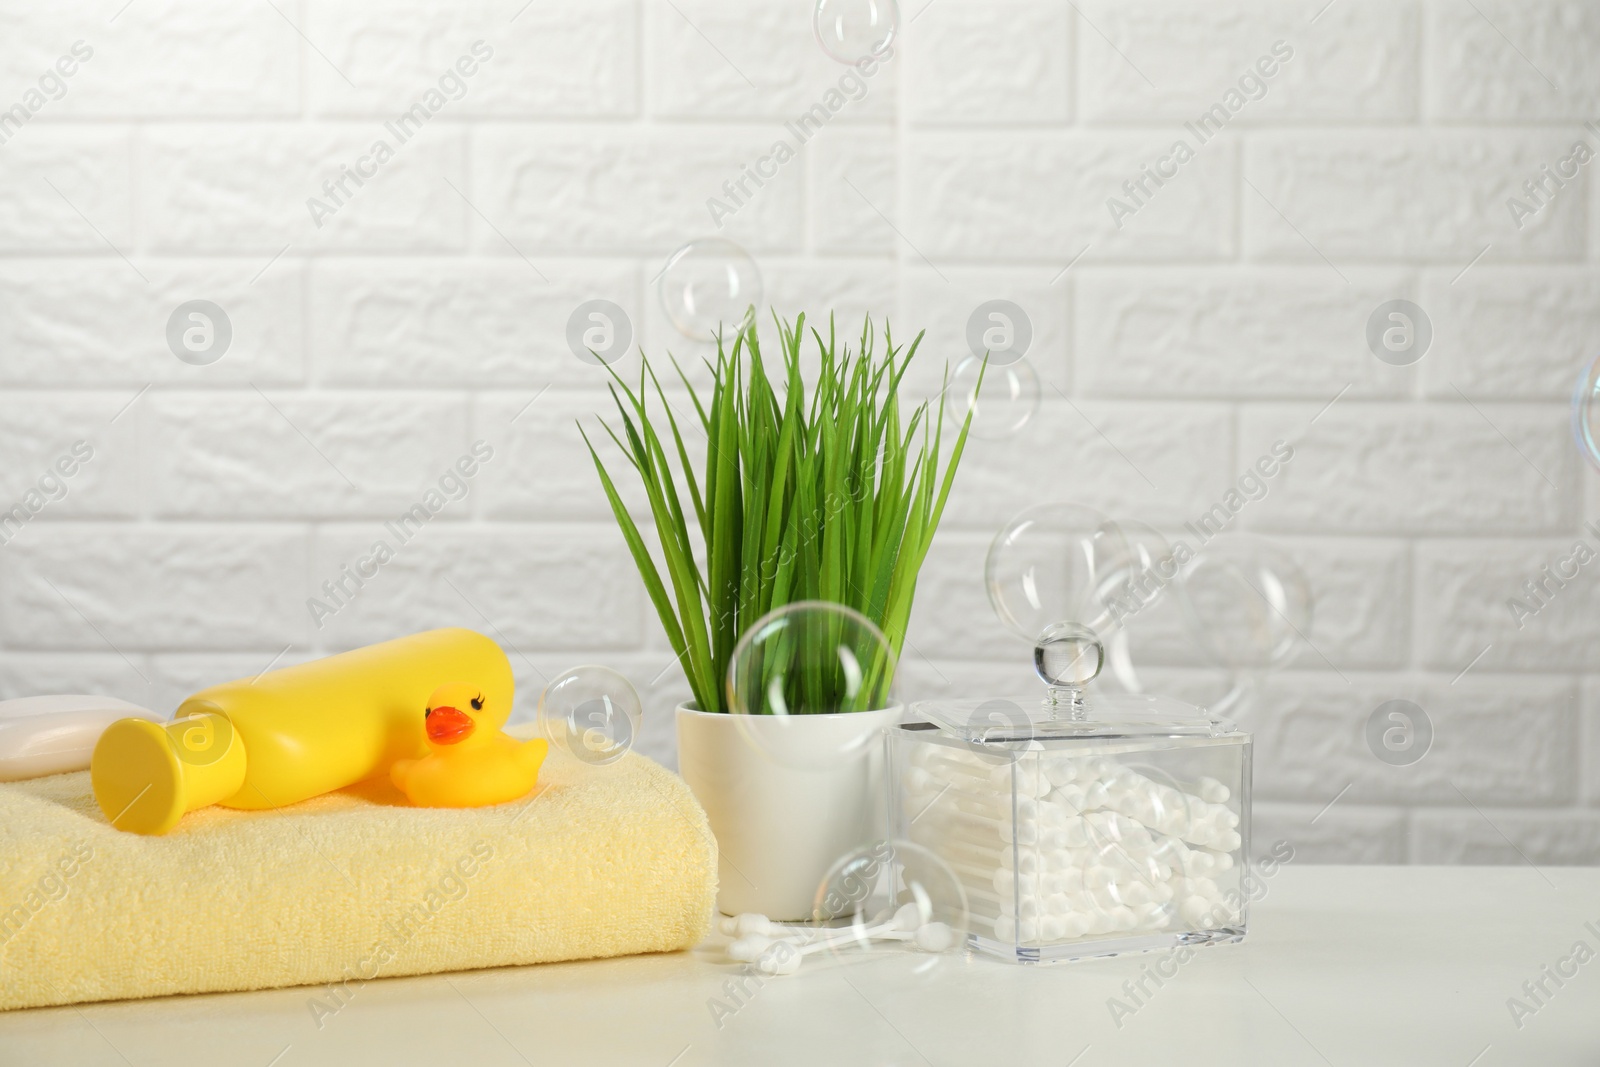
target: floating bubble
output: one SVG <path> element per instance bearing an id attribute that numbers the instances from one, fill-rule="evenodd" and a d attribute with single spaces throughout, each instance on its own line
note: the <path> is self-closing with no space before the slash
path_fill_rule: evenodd
<path id="1" fill-rule="evenodd" d="M 583 762 L 599 765 L 608 764 L 620 759 L 636 742 L 642 723 L 642 706 L 637 692 L 629 681 L 617 671 L 598 665 L 574 667 L 550 682 L 541 695 L 538 708 L 538 720 L 543 733 L 551 743 Z"/>
<path id="2" fill-rule="evenodd" d="M 773 762 L 792 768 L 827 768 L 858 760 L 878 750 L 883 729 L 899 716 L 893 689 L 896 656 L 880 628 L 859 612 L 838 603 L 800 600 L 761 617 L 738 641 L 729 663 L 727 683 L 728 704 L 746 741 Z"/>
<path id="3" fill-rule="evenodd" d="M 818 0 L 814 10 L 813 23 L 817 39 L 825 54 L 838 62 L 853 65 L 870 57 L 883 59 L 889 52 L 900 25 L 898 6 L 895 0 Z"/>
<path id="4" fill-rule="evenodd" d="M 810 937 L 803 950 L 807 954 L 822 951 L 837 959 L 889 951 L 911 951 L 938 957 L 962 952 L 966 949 L 970 915 L 966 891 L 952 869 L 930 850 L 906 840 L 879 840 L 856 849 L 837 860 L 817 889 Z"/>
<path id="5" fill-rule="evenodd" d="M 1119 519 L 1114 521 L 1124 550 L 1120 558 L 1109 559 L 1102 570 L 1103 580 L 1097 590 L 1096 599 L 1109 607 L 1116 620 L 1124 624 L 1160 599 L 1167 590 L 1177 582 L 1182 568 L 1168 539 L 1153 527 L 1136 520 Z"/>
<path id="6" fill-rule="evenodd" d="M 1174 837 L 1193 841 L 1198 837 L 1216 837 L 1212 844 L 1226 844 L 1225 831 L 1234 829 L 1238 821 L 1228 822 L 1229 816 L 1223 815 L 1224 825 L 1205 829 L 1204 821 L 1215 814 L 1210 802 L 1199 794 L 1203 791 L 1220 805 L 1233 796 L 1230 789 L 1213 779 L 1204 784 L 1177 780 L 1166 767 L 1147 761 L 1124 758 L 1117 761 L 1112 782 L 1120 784 L 1124 811 L 1143 826 Z M 1120 846 L 1126 840 L 1114 830 L 1115 824 L 1089 824 L 1086 829 L 1092 847 Z M 1142 879 L 1146 873 L 1137 861 L 1132 868 Z M 1123 858 L 1132 860 L 1127 851 L 1122 851 Z M 1165 859 L 1174 859 L 1169 851 Z"/>
<path id="7" fill-rule="evenodd" d="M 1295 652 L 1298 643 L 1310 632 L 1315 602 L 1309 580 L 1296 562 L 1281 548 L 1263 539 L 1239 534 L 1224 534 L 1207 543 L 1186 567 L 1181 580 L 1184 595 L 1178 598 L 1195 639 L 1217 663 L 1237 671 L 1267 671 L 1283 666 Z"/>
<path id="8" fill-rule="evenodd" d="M 1130 693 L 1142 691 L 1131 659 L 1130 634 L 1144 625 L 1146 611 L 1176 588 L 1182 567 L 1168 539 L 1152 527 L 1139 521 L 1118 519 L 1117 524 L 1129 549 L 1122 564 L 1107 567 L 1097 595 L 1098 601 L 1111 605 L 1113 623 L 1105 634 L 1106 662 L 1118 683 Z"/>
<path id="9" fill-rule="evenodd" d="M 979 391 L 979 374 L 984 362 L 976 357 L 967 357 L 957 367 L 949 385 L 946 412 L 957 427 L 963 423 L 970 411 L 972 415 L 971 436 L 988 440 L 1000 440 L 1014 435 L 1030 421 L 1039 408 L 1041 392 L 1039 377 L 1026 359 L 1018 359 L 1001 367 L 991 362 L 984 373 Z"/>
<path id="10" fill-rule="evenodd" d="M 1117 623 L 1117 606 L 1103 595 L 1112 579 L 1128 571 L 1134 550 L 1120 525 L 1093 508 L 1062 501 L 1034 505 L 1015 516 L 992 542 L 986 558 L 985 577 L 990 601 L 1003 624 L 1028 642 L 1037 641 L 1047 628 L 1057 623 L 1074 622 L 1102 634 Z"/>
<path id="11" fill-rule="evenodd" d="M 1600 395 L 1600 357 L 1596 357 L 1578 379 L 1572 399 L 1572 427 L 1574 436 L 1580 451 L 1590 463 L 1600 467 L 1600 404 L 1596 403 Z"/>
<path id="12" fill-rule="evenodd" d="M 762 278 L 754 259 L 739 245 L 722 238 L 705 238 L 687 243 L 670 256 L 661 276 L 660 295 L 663 307 L 676 329 L 695 341 L 714 341 L 720 332 L 731 343 L 734 335 L 753 321 L 754 309 L 761 304 L 763 292 Z"/>

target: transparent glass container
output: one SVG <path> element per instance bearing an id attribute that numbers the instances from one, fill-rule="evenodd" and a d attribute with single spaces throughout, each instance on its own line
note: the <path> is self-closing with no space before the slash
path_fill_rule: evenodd
<path id="1" fill-rule="evenodd" d="M 892 833 L 931 850 L 957 874 L 969 898 L 969 945 L 980 952 L 1019 962 L 1043 962 L 1241 940 L 1247 931 L 1248 901 L 1240 888 L 1250 848 L 1251 737 L 1230 723 L 1177 700 L 1141 694 L 1096 694 L 1091 705 L 1077 692 L 1052 688 L 1050 696 L 1008 700 L 923 702 L 912 706 L 912 719 L 889 731 Z"/>

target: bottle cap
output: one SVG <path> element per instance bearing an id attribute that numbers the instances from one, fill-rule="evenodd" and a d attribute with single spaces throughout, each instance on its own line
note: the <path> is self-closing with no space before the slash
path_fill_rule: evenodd
<path id="1" fill-rule="evenodd" d="M 149 835 L 166 834 L 186 811 L 213 804 L 236 793 L 243 784 L 246 766 L 244 746 L 227 717 L 218 711 L 190 715 L 162 724 L 134 718 L 119 720 L 108 727 L 95 747 L 90 767 L 93 792 L 100 808 L 115 829 Z"/>

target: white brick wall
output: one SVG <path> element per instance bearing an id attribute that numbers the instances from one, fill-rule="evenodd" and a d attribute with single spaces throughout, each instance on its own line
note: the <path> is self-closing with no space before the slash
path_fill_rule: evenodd
<path id="1" fill-rule="evenodd" d="M 907 0 L 895 60 L 720 230 L 757 256 L 773 306 L 857 323 L 866 312 L 930 333 L 913 389 L 934 392 L 980 300 L 1011 298 L 1030 313 L 1043 404 L 1029 426 L 1005 441 L 975 441 L 922 584 L 902 678 L 910 696 L 1029 691 L 1026 651 L 995 623 L 981 588 L 984 548 L 1003 518 L 1034 500 L 1070 497 L 1174 530 L 1212 504 L 1278 436 L 1295 441 L 1296 458 L 1239 521 L 1297 556 L 1319 597 L 1311 644 L 1265 684 L 1255 713 L 1260 833 L 1293 838 L 1314 861 L 1600 862 L 1600 561 L 1519 628 L 1504 603 L 1600 517 L 1599 483 L 1570 442 L 1566 401 L 1580 367 L 1600 350 L 1600 197 L 1588 167 L 1519 229 L 1504 203 L 1600 120 L 1600 3 L 1515 0 L 1213 0 Z M 716 231 L 704 207 L 845 72 L 816 47 L 806 0 L 598 0 L 588 3 L 296 0 L 238 8 L 188 0 L 17 3 L 0 13 L 0 109 L 12 106 L 79 40 L 94 53 L 0 150 L 0 505 L 10 506 L 79 438 L 96 449 L 66 493 L 0 551 L 0 696 L 97 689 L 167 710 L 194 687 L 426 626 L 469 624 L 506 644 L 530 715 L 543 679 L 582 660 L 616 664 L 646 695 L 645 751 L 672 761 L 671 706 L 687 692 L 616 534 L 573 422 L 606 409 L 605 375 L 566 350 L 567 315 L 592 296 L 621 303 L 649 352 L 701 355 L 667 323 L 652 282 L 668 251 Z M 479 438 L 496 450 L 456 501 L 319 630 L 304 605 Z M 1119 228 L 1105 207 L 1281 39 L 1295 51 L 1228 125 Z M 481 39 L 495 49 L 453 98 L 319 229 L 305 206 Z M 1133 645 L 1150 687 L 1206 701 L 1226 686 L 1167 605 L 1143 617 Z M 1411 768 L 1377 762 L 1360 737 L 1372 708 L 1399 696 L 1426 707 L 1438 731 L 1432 752 Z M 1398 296 L 1421 303 L 1436 333 L 1417 367 L 1381 364 L 1362 339 L 1371 309 Z M 195 297 L 226 308 L 235 338 L 220 363 L 190 367 L 166 349 L 167 315 Z"/>

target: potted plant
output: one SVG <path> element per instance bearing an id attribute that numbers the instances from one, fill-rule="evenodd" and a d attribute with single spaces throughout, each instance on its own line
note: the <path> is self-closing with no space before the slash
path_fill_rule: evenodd
<path id="1" fill-rule="evenodd" d="M 944 398 L 933 413 L 925 400 L 903 421 L 899 388 L 923 335 L 899 349 L 886 325 L 879 340 L 869 319 L 856 349 L 806 326 L 803 314 L 791 325 L 775 318 L 783 357 L 781 378 L 769 378 L 753 316 L 728 345 L 719 337 L 709 390 L 697 390 L 673 361 L 705 440 L 704 475 L 696 477 L 685 432 L 647 357 L 636 389 L 615 375 L 611 390 L 622 428 L 604 427 L 642 481 L 660 549 L 660 566 L 586 433 L 602 487 L 695 699 L 677 708 L 680 771 L 706 810 L 721 853 L 719 905 L 724 912 L 756 911 L 780 919 L 809 919 L 816 885 L 834 860 L 872 835 L 880 814 L 881 745 L 861 743 L 899 719 L 888 688 L 910 618 L 917 575 L 934 536 L 966 441 L 970 411 L 940 472 Z M 814 357 L 816 381 L 808 396 L 801 366 Z M 824 647 L 844 649 L 847 671 L 828 661 Z"/>

